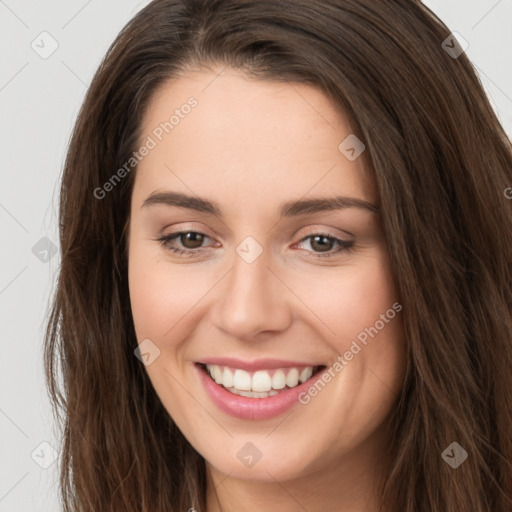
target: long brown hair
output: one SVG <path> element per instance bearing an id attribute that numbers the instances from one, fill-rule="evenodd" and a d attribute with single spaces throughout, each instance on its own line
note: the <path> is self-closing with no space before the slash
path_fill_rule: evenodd
<path id="1" fill-rule="evenodd" d="M 382 485 L 381 505 L 400 512 L 506 511 L 512 509 L 512 318 L 512 202 L 504 191 L 512 185 L 512 148 L 466 55 L 447 51 L 456 46 L 447 27 L 425 6 L 414 0 L 154 0 L 125 26 L 106 54 L 90 86 L 76 123 L 65 164 L 60 195 L 61 268 L 45 339 L 45 370 L 55 415 L 63 432 L 60 485 L 65 512 L 145 511 L 205 511 L 205 463 L 174 424 L 156 394 L 140 361 L 133 355 L 137 344 L 129 301 L 125 236 L 135 167 L 102 199 L 96 193 L 138 148 L 142 115 L 157 88 L 184 70 L 217 64 L 238 69 L 257 79 L 312 84 L 320 89 L 336 103 L 367 148 L 362 157 L 377 186 L 394 278 L 400 295 L 408 350 L 407 379 L 392 415 L 392 459 Z M 468 453 L 468 458 L 454 470 L 441 455 L 455 441 Z"/>

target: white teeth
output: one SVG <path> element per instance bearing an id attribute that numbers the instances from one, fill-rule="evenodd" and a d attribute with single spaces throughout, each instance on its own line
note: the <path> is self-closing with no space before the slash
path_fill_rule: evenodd
<path id="1" fill-rule="evenodd" d="M 250 391 L 252 383 L 251 375 L 245 371 L 240 369 L 236 369 L 234 374 L 233 381 L 233 385 L 236 389 L 241 390 Z"/>
<path id="2" fill-rule="evenodd" d="M 222 385 L 225 387 L 232 387 L 233 385 L 233 373 L 228 367 L 224 367 L 223 377 L 222 381 Z"/>
<path id="3" fill-rule="evenodd" d="M 311 367 L 306 367 L 301 371 L 299 379 L 301 383 L 305 382 L 307 380 L 312 376 L 313 370 Z"/>
<path id="4" fill-rule="evenodd" d="M 292 368 L 289 372 L 286 378 L 286 385 L 290 387 L 294 387 L 298 385 L 299 379 L 299 372 L 297 368 Z"/>
<path id="5" fill-rule="evenodd" d="M 272 378 L 272 387 L 277 390 L 282 389 L 286 386 L 286 383 L 284 371 L 280 369 L 278 369 L 274 374 Z"/>
<path id="6" fill-rule="evenodd" d="M 215 382 L 221 385 L 230 391 L 238 395 L 259 398 L 265 398 L 269 396 L 273 396 L 286 387 L 292 388 L 306 381 L 312 376 L 314 369 L 312 366 L 299 369 L 297 368 L 285 368 L 273 370 L 273 376 L 267 370 L 261 370 L 257 371 L 252 374 L 242 369 L 235 369 L 223 366 L 215 365 L 206 365 L 207 370 Z"/>
<path id="7" fill-rule="evenodd" d="M 267 371 L 258 371 L 253 374 L 252 380 L 252 387 L 251 385 L 253 391 L 262 392 L 267 392 L 271 390 L 273 382 L 273 380 L 270 376 Z M 224 387 L 226 385 L 223 383 Z"/>
<path id="8" fill-rule="evenodd" d="M 220 367 L 216 366 L 214 366 L 213 369 L 213 377 L 216 383 L 218 384 L 222 384 L 223 380 L 222 372 Z"/>
<path id="9" fill-rule="evenodd" d="M 270 390 L 269 392 L 264 392 L 244 391 L 238 390 L 234 388 L 230 388 L 227 390 L 234 394 L 241 396 L 255 398 L 267 398 L 267 397 L 276 395 L 278 392 L 274 390 Z"/>

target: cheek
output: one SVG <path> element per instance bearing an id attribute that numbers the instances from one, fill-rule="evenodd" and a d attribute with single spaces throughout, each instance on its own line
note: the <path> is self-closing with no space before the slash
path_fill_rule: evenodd
<path id="1" fill-rule="evenodd" d="M 168 299 L 162 295 L 165 289 L 165 283 L 157 278 L 158 263 L 152 260 L 143 253 L 145 252 L 136 247 L 131 247 L 130 252 L 128 269 L 128 273 L 131 307 L 136 331 L 139 342 L 142 338 L 151 337 L 155 333 L 149 327 L 158 325 L 161 314 L 161 310 Z"/>
<path id="2" fill-rule="evenodd" d="M 381 316 L 391 309 L 389 316 L 395 317 L 396 313 L 392 307 L 398 298 L 389 267 L 382 251 L 375 255 L 364 259 L 356 265 L 351 265 L 333 270 L 332 274 L 309 282 L 303 292 L 308 305 L 324 326 L 322 330 L 327 338 L 341 350 L 361 333 L 378 322 L 378 326 L 382 326 Z M 394 328 L 398 322 L 385 322 L 386 331 Z"/>
<path id="3" fill-rule="evenodd" d="M 174 265 L 166 261 L 159 248 L 155 242 L 155 247 L 134 244 L 130 249 L 128 272 L 130 297 L 133 318 L 138 339 L 149 337 L 161 341 L 175 325 L 179 328 L 181 321 L 193 307 L 205 292 L 205 284 L 194 278 L 194 272 L 186 270 L 184 265 Z"/>

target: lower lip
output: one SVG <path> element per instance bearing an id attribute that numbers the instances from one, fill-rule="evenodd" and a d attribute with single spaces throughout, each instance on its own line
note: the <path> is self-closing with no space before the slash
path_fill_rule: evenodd
<path id="1" fill-rule="evenodd" d="M 261 420 L 278 416 L 299 403 L 298 398 L 299 394 L 309 388 L 321 375 L 324 370 L 319 371 L 314 376 L 303 383 L 295 387 L 266 398 L 255 398 L 239 396 L 227 390 L 212 379 L 202 366 L 195 364 L 201 380 L 208 394 L 214 403 L 224 412 L 240 419 Z"/>

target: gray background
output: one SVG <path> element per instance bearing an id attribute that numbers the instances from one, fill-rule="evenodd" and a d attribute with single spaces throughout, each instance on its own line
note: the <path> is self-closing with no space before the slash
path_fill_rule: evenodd
<path id="1" fill-rule="evenodd" d="M 45 388 L 42 361 L 42 338 L 49 298 L 55 286 L 55 277 L 59 265 L 57 226 L 58 185 L 71 130 L 88 85 L 106 50 L 124 24 L 148 2 L 83 0 L 37 2 L 33 1 L 0 0 L 0 37 L 3 50 L 0 57 L 1 154 L 0 225 L 2 241 L 0 286 L 1 342 L 0 377 L 0 512 L 37 511 L 60 511 L 57 490 L 58 468 L 54 450 L 60 448 Z M 424 2 L 454 31 L 459 33 L 470 44 L 466 52 L 476 67 L 497 114 L 508 133 L 512 136 L 512 30 L 512 0 L 430 0 Z M 57 44 L 57 49 L 50 55 L 51 48 Z"/>

